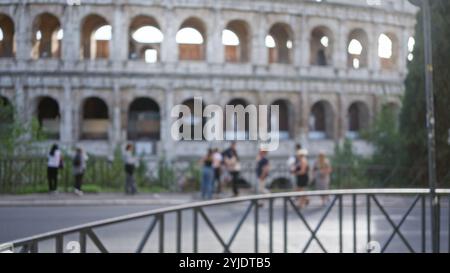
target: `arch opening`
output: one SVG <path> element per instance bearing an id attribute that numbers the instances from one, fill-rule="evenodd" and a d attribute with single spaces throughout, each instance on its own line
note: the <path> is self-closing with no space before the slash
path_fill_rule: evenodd
<path id="1" fill-rule="evenodd" d="M 138 140 L 155 141 L 160 140 L 160 131 L 161 127 L 160 122 L 161 122 L 160 109 L 159 105 L 153 100 L 149 98 L 137 98 L 130 104 L 128 118 L 128 129 L 127 134 L 129 140 Z"/>
<path id="2" fill-rule="evenodd" d="M 94 15 L 89 15 L 84 19 L 81 27 L 82 31 L 81 38 L 81 54 L 82 58 L 87 60 L 104 59 L 108 59 L 110 55 L 110 44 L 112 36 L 112 28 L 104 17 L 98 15 L 92 14 Z"/>
<path id="3" fill-rule="evenodd" d="M 348 38 L 347 59 L 347 64 L 349 68 L 357 69 L 364 68 L 368 68 L 368 45 L 369 45 L 367 33 L 361 29 L 356 29 L 351 31 Z"/>
<path id="4" fill-rule="evenodd" d="M 309 139 L 332 139 L 334 135 L 334 113 L 331 104 L 327 101 L 322 100 L 317 102 L 312 106 L 309 118 Z"/>
<path id="5" fill-rule="evenodd" d="M 0 14 L 0 58 L 13 58 L 15 55 L 15 43 L 14 39 L 15 35 L 15 26 L 13 21 L 10 17 L 6 15 Z"/>
<path id="6" fill-rule="evenodd" d="M 224 45 L 225 53 L 225 61 L 233 63 L 241 63 L 249 61 L 250 51 L 249 42 L 250 40 L 248 28 L 248 24 L 246 22 L 239 20 L 234 20 L 229 23 L 222 33 L 222 44 Z"/>
<path id="7" fill-rule="evenodd" d="M 293 37 L 291 28 L 287 24 L 277 23 L 271 27 L 267 36 L 266 37 L 266 46 L 268 49 L 269 64 L 275 63 L 288 64 L 292 64 Z"/>
<path id="8" fill-rule="evenodd" d="M 156 20 L 151 17 L 143 16 L 137 16 L 132 22 L 129 29 L 129 59 L 136 60 L 142 60 L 148 63 L 156 63 L 160 61 L 161 42 L 165 39 Z"/>
<path id="9" fill-rule="evenodd" d="M 33 23 L 32 42 L 32 50 L 31 55 L 32 59 L 51 58 L 61 58 L 61 49 L 62 45 L 63 33 L 59 19 L 55 16 L 49 13 L 45 13 L 37 16 Z"/>
<path id="10" fill-rule="evenodd" d="M 176 35 L 176 41 L 178 45 L 179 55 L 179 60 L 190 61 L 199 61 L 205 59 L 206 37 L 206 31 L 205 27 L 203 23 L 200 19 L 194 18 L 190 18 L 184 21 Z"/>
<path id="11" fill-rule="evenodd" d="M 353 102 L 348 109 L 347 115 L 348 121 L 348 125 L 347 138 L 354 139 L 359 138 L 362 131 L 368 128 L 370 120 L 369 110 L 366 104 L 362 102 Z"/>
<path id="12" fill-rule="evenodd" d="M 36 110 L 36 114 L 40 127 L 49 139 L 59 139 L 60 135 L 60 122 L 61 120 L 60 115 L 60 111 L 58 103 L 55 99 L 45 96 L 47 97 L 42 97 L 38 99 L 37 109 Z"/>
<path id="13" fill-rule="evenodd" d="M 327 66 L 332 65 L 332 59 L 334 39 L 331 31 L 329 28 L 322 26 L 313 29 L 311 33 L 310 46 L 311 53 L 310 56 L 310 64 L 318 66 Z"/>
<path id="14" fill-rule="evenodd" d="M 108 139 L 109 125 L 109 118 L 108 107 L 106 103 L 101 99 L 97 97 L 91 97 L 84 100 L 82 108 L 81 138 L 87 140 L 103 140 Z"/>

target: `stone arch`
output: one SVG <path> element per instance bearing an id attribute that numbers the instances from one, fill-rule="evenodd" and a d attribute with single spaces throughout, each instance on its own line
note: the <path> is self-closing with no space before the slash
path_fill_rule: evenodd
<path id="1" fill-rule="evenodd" d="M 196 17 L 189 17 L 182 23 L 176 35 L 176 40 L 178 44 L 178 48 L 179 60 L 194 61 L 198 61 L 205 60 L 206 56 L 206 52 L 207 34 L 206 27 L 203 21 Z"/>
<path id="2" fill-rule="evenodd" d="M 280 140 L 287 140 L 292 138 L 293 136 L 293 123 L 291 119 L 292 107 L 291 103 L 286 99 L 278 99 L 271 103 L 271 105 L 278 105 L 279 107 L 279 118 L 278 120 L 271 118 L 270 119 L 270 127 L 272 127 L 274 123 L 278 123 L 279 132 L 279 136 Z M 270 113 L 270 108 L 269 110 L 269 115 Z"/>
<path id="3" fill-rule="evenodd" d="M 317 26 L 311 31 L 310 44 L 310 64 L 318 66 L 327 66 L 332 65 L 333 57 L 334 40 L 334 36 L 331 30 L 326 26 Z"/>
<path id="4" fill-rule="evenodd" d="M 238 119 L 242 118 L 235 113 L 230 113 L 225 109 L 224 114 L 224 118 L 225 140 L 248 140 L 249 138 L 250 119 L 248 114 L 245 114 L 243 122 L 241 121 L 239 124 Z M 225 105 L 235 106 L 233 107 L 241 106 L 245 108 L 250 104 L 247 100 L 243 98 L 233 98 Z M 233 128 L 233 131 L 229 130 L 229 128 Z"/>
<path id="5" fill-rule="evenodd" d="M 60 108 L 57 100 L 49 96 L 41 96 L 36 98 L 36 104 L 35 115 L 38 120 L 40 128 L 44 131 L 47 137 L 51 139 L 59 139 L 60 135 L 60 123 L 61 121 Z"/>
<path id="6" fill-rule="evenodd" d="M 81 24 L 81 54 L 82 58 L 87 60 L 102 59 L 108 59 L 110 55 L 110 47 L 111 37 L 112 33 L 111 26 L 107 20 L 103 17 L 97 14 L 91 14 L 84 17 Z M 100 29 L 102 33 L 98 33 Z"/>
<path id="7" fill-rule="evenodd" d="M 138 97 L 131 102 L 129 106 L 128 113 L 128 121 L 127 136 L 128 140 L 149 140 L 151 141 L 160 140 L 161 122 L 161 117 L 160 108 L 157 102 L 151 98 L 145 97 Z"/>
<path id="8" fill-rule="evenodd" d="M 369 64 L 368 65 L 369 51 L 369 39 L 366 31 L 361 28 L 357 28 L 352 30 L 348 35 L 347 50 L 347 67 L 355 69 L 363 68 L 367 68 Z"/>
<path id="9" fill-rule="evenodd" d="M 160 61 L 161 48 L 161 44 L 164 38 L 159 24 L 155 18 L 143 15 L 138 15 L 132 19 L 129 29 L 129 59 L 136 60 L 136 59 L 143 60 L 148 63 L 154 63 Z"/>
<path id="10" fill-rule="evenodd" d="M 276 23 L 272 25 L 266 38 L 266 46 L 268 49 L 268 53 L 269 63 L 274 63 L 291 64 L 293 59 L 293 42 L 294 40 L 292 28 L 288 24 L 282 23 Z"/>
<path id="11" fill-rule="evenodd" d="M 32 59 L 49 58 L 60 58 L 61 56 L 63 33 L 60 21 L 58 17 L 50 13 L 45 12 L 41 14 L 37 15 L 33 22 L 32 31 L 32 48 L 31 55 Z"/>
<path id="12" fill-rule="evenodd" d="M 251 36 L 249 24 L 245 21 L 241 20 L 231 20 L 227 25 L 223 33 L 222 42 L 225 48 L 225 62 L 238 62 L 242 63 L 250 61 L 251 51 Z M 225 39 L 226 31 L 230 31 L 232 33 L 229 35 L 235 35 L 238 41 L 238 45 L 232 41 L 227 45 Z"/>
<path id="13" fill-rule="evenodd" d="M 109 125 L 109 112 L 108 107 L 105 101 L 98 97 L 92 96 L 84 99 L 82 104 L 81 119 L 81 138 L 88 140 L 101 140 L 108 139 Z"/>
<path id="14" fill-rule="evenodd" d="M 202 134 L 202 138 L 204 141 L 205 137 L 203 134 L 203 127 L 207 120 L 204 116 L 203 118 L 203 112 L 206 106 L 205 102 L 203 101 L 202 100 L 201 111 L 197 112 L 195 110 L 195 98 L 189 98 L 184 100 L 181 104 L 181 105 L 186 106 L 189 108 L 190 112 L 190 116 L 186 117 L 183 117 L 183 128 L 189 126 L 191 129 L 191 140 L 195 140 L 195 130 L 196 126 L 197 126 L 204 125 L 202 126 L 201 126 Z M 182 132 L 182 128 L 180 128 L 180 135 Z M 179 118 L 182 118 L 181 112 Z"/>
<path id="15" fill-rule="evenodd" d="M 391 70 L 397 68 L 399 56 L 399 42 L 397 37 L 398 36 L 391 32 L 386 32 L 381 34 L 378 38 L 378 56 L 380 59 L 380 63 L 381 69 L 387 70 Z"/>
<path id="16" fill-rule="evenodd" d="M 348 138 L 359 138 L 361 132 L 369 127 L 370 119 L 370 111 L 368 106 L 365 102 L 361 101 L 356 101 L 351 103 L 347 111 L 347 118 L 348 122 L 347 135 Z"/>
<path id="17" fill-rule="evenodd" d="M 11 58 L 15 56 L 15 26 L 14 22 L 9 16 L 4 14 L 0 14 L 0 58 Z"/>
<path id="18" fill-rule="evenodd" d="M 330 102 L 326 100 L 319 100 L 312 105 L 310 112 L 308 124 L 309 124 L 309 138 L 314 139 L 332 139 L 335 134 L 335 125 L 334 120 L 335 122 L 334 112 L 333 108 Z"/>

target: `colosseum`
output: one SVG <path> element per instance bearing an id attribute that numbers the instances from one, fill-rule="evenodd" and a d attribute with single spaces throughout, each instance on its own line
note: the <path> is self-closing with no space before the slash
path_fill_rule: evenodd
<path id="1" fill-rule="evenodd" d="M 140 151 L 152 158 L 178 159 L 201 155 L 211 145 L 224 146 L 228 144 L 203 141 L 174 141 L 169 133 L 173 120 L 170 114 L 174 105 L 183 104 L 192 107 L 194 97 L 202 97 L 204 104 L 231 105 L 279 105 L 281 146 L 271 155 L 282 157 L 291 154 L 295 144 L 300 142 L 314 154 L 320 150 L 332 153 L 335 145 L 346 138 L 352 138 L 358 153 L 370 153 L 370 145 L 360 139 L 360 131 L 369 127 L 377 113 L 384 107 L 400 108 L 408 59 L 412 58 L 416 9 L 405 0 L 28 0 L 15 1 L 0 0 L 0 94 L 3 101 L 17 109 L 15 118 L 26 121 L 35 117 L 47 132 L 51 142 L 57 142 L 66 147 L 81 145 L 93 154 L 108 155 L 119 145 L 133 141 Z M 257 143 L 242 145 L 242 154 L 253 157 L 257 148 Z M 194 117 L 187 122 L 195 123 L 198 119 Z"/>

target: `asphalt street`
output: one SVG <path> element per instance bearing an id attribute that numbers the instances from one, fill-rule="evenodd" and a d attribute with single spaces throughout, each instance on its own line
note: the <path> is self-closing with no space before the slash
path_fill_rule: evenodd
<path id="1" fill-rule="evenodd" d="M 109 205 L 107 206 L 54 206 L 50 207 L 40 206 L 0 207 L 0 243 L 45 232 L 102 219 L 158 208 L 163 205 Z M 393 234 L 392 239 L 385 250 L 387 252 L 409 252 L 408 245 L 416 252 L 422 251 L 422 238 L 421 227 L 422 221 L 420 204 L 415 207 L 399 229 L 406 243 L 395 233 L 391 223 L 376 205 L 372 204 L 371 226 L 372 236 L 371 241 L 383 248 Z M 134 252 L 152 219 L 148 218 L 96 229 L 95 232 L 110 252 Z M 288 252 L 301 252 L 311 238 L 311 230 L 315 230 L 321 218 L 325 212 L 325 208 L 319 206 L 319 200 L 312 200 L 311 206 L 303 211 L 309 229 L 300 219 L 293 209 L 289 207 L 287 232 Z M 352 252 L 355 245 L 357 252 L 367 252 L 368 245 L 367 226 L 367 218 L 365 202 L 358 202 L 356 213 L 356 245 L 354 241 L 352 208 L 348 201 L 344 202 L 342 223 L 343 231 L 343 252 Z M 228 244 L 234 230 L 249 204 L 244 202 L 229 205 L 205 208 L 205 212 L 222 240 Z M 335 206 L 317 231 L 318 242 L 313 238 L 306 251 L 311 252 L 323 252 L 322 246 L 327 252 L 339 252 L 339 226 L 338 207 Z M 250 213 L 230 246 L 230 252 L 254 252 L 255 222 L 254 214 Z M 224 248 L 214 233 L 203 218 L 199 216 L 199 252 L 223 252 Z M 395 226 L 397 226 L 413 201 L 409 198 L 385 199 L 380 201 Z M 283 206 L 280 199 L 274 203 L 273 248 L 274 252 L 283 252 L 284 246 Z M 259 210 L 258 229 L 258 252 L 269 252 L 269 233 L 268 208 L 267 204 Z M 176 252 L 176 215 L 172 213 L 165 216 L 164 233 L 164 252 Z M 193 251 L 193 211 L 183 211 L 182 238 L 182 251 L 189 253 Z M 441 251 L 448 252 L 448 231 L 449 221 L 447 204 L 443 204 L 441 218 Z M 159 243 L 158 228 L 155 228 L 145 247 L 144 252 L 157 252 Z M 54 242 L 47 241 L 40 244 L 39 250 L 53 252 Z M 70 235 L 65 238 L 65 244 L 78 239 L 76 235 Z M 87 249 L 94 252 L 99 251 L 90 242 Z M 426 238 L 429 238 L 429 218 L 426 219 L 427 231 Z M 425 247 L 430 250 L 429 239 Z"/>

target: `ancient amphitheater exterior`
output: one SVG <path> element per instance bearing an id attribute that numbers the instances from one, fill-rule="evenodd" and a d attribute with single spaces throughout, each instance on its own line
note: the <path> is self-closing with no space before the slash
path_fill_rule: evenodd
<path id="1" fill-rule="evenodd" d="M 18 110 L 15 118 L 26 121 L 36 117 L 52 139 L 68 147 L 83 145 L 90 153 L 109 154 L 119 145 L 132 141 L 155 158 L 163 156 L 174 159 L 200 155 L 211 145 L 222 147 L 227 143 L 173 141 L 170 135 L 172 107 L 177 104 L 191 105 L 194 97 L 201 96 L 205 104 L 255 104 L 280 105 L 281 146 L 272 156 L 285 156 L 291 154 L 295 143 L 301 142 L 313 153 L 322 150 L 332 153 L 335 144 L 347 137 L 354 138 L 355 147 L 362 153 L 370 152 L 370 147 L 358 137 L 358 132 L 369 125 L 383 106 L 399 108 L 404 90 L 403 81 L 407 72 L 408 41 L 414 34 L 416 9 L 405 0 L 105 0 L 26 0 L 14 1 L 0 0 L 0 93 L 3 101 L 12 105 Z M 177 33 L 188 28 L 199 41 L 191 43 L 178 40 Z M 241 147 L 241 154 L 254 157 L 256 142 Z M 153 30 L 152 37 L 137 40 L 134 34 L 138 31 Z M 387 39 L 387 56 L 379 56 L 381 39 Z M 224 35 L 230 35 L 230 41 L 224 44 Z"/>

